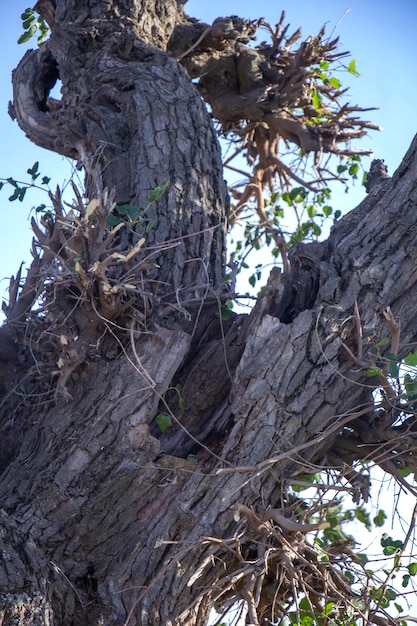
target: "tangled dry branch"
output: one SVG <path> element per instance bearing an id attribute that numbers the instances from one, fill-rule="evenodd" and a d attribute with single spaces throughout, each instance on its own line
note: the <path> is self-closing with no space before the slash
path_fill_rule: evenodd
<path id="1" fill-rule="evenodd" d="M 22 267 L 10 281 L 8 305 L 2 304 L 8 323 L 20 334 L 22 342 L 35 355 L 36 367 L 39 372 L 58 375 L 57 393 L 71 399 L 67 386 L 69 377 L 80 366 L 99 355 L 101 343 L 109 325 L 127 334 L 127 319 L 133 318 L 142 327 L 146 327 L 147 314 L 153 300 L 149 274 L 155 264 L 155 256 L 165 246 L 176 245 L 170 242 L 151 249 L 145 246 L 145 239 L 141 234 L 147 227 L 146 217 L 132 207 L 117 207 L 106 190 L 100 195 L 86 201 L 73 183 L 75 199 L 69 210 L 65 210 L 59 188 L 50 197 L 53 209 L 44 213 L 38 222 L 33 217 L 31 223 L 34 234 L 32 249 L 33 260 L 22 285 Z M 134 218 L 130 218 L 132 210 L 136 213 Z M 30 337 L 26 334 L 30 327 Z"/>
<path id="2" fill-rule="evenodd" d="M 286 618 L 292 623 L 302 623 L 303 616 L 320 624 L 330 621 L 363 620 L 363 623 L 383 626 L 396 623 L 381 605 L 381 593 L 376 593 L 374 577 L 366 567 L 366 560 L 357 555 L 352 537 L 333 536 L 333 540 L 327 542 L 319 537 L 318 532 L 329 527 L 330 523 L 322 521 L 334 503 L 333 499 L 320 506 L 306 507 L 306 503 L 293 496 L 291 504 L 282 510 L 254 511 L 245 505 L 238 505 L 234 511 L 235 530 L 229 538 L 204 537 L 193 550 L 202 552 L 201 561 L 187 584 L 196 590 L 197 601 L 207 595 L 219 614 L 218 624 L 222 623 L 229 609 L 243 603 L 247 612 L 246 623 L 256 626 L 265 623 L 277 623 Z M 381 577 L 381 591 L 387 589 L 389 578 Z M 311 518 L 320 520 L 310 523 Z M 357 581 L 352 587 L 352 579 Z"/>
<path id="3" fill-rule="evenodd" d="M 378 126 L 361 118 L 363 113 L 370 110 L 348 103 L 345 98 L 346 90 L 332 72 L 347 69 L 342 61 L 351 53 L 338 51 L 338 39 L 326 38 L 324 26 L 316 37 L 310 36 L 301 42 L 301 28 L 289 35 L 289 25 L 284 25 L 285 15 L 283 11 L 279 23 L 274 27 L 264 20 L 250 21 L 234 16 L 216 19 L 211 26 L 191 19 L 176 28 L 167 47 L 187 70 L 193 79 L 198 79 L 197 86 L 219 124 L 219 132 L 228 138 L 232 147 L 232 155 L 225 160 L 225 166 L 242 175 L 242 180 L 232 186 L 231 193 L 236 202 L 233 208 L 232 223 L 251 202 L 260 220 L 274 240 L 285 262 L 283 234 L 267 219 L 264 203 L 264 190 L 269 189 L 272 193 L 277 186 L 285 190 L 293 182 L 315 192 L 333 180 L 345 181 L 341 173 L 330 169 L 329 155 L 337 155 L 342 158 L 372 152 L 352 147 L 351 142 L 364 136 L 368 130 L 379 130 Z M 266 31 L 270 41 L 249 45 L 257 36 L 259 29 Z M 239 164 L 238 157 L 244 157 L 249 167 L 247 171 Z M 309 175 L 305 171 L 309 155 L 313 155 Z"/>

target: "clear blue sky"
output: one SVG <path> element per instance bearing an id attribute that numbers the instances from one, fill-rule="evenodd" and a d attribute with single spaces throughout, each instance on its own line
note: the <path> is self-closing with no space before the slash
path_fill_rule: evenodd
<path id="1" fill-rule="evenodd" d="M 398 0 L 394 3 L 380 0 L 320 0 L 314 3 L 309 0 L 287 0 L 279 3 L 271 0 L 260 0 L 256 3 L 248 0 L 210 0 L 189 0 L 185 8 L 189 14 L 211 23 L 217 16 L 234 14 L 254 19 L 261 16 L 274 23 L 278 21 L 282 7 L 286 10 L 287 19 L 295 29 L 302 25 L 304 35 L 316 34 L 324 23 L 328 23 L 328 32 L 332 31 L 346 10 L 351 9 L 336 28 L 344 49 L 350 50 L 361 75 L 358 79 L 348 76 L 351 102 L 363 106 L 377 106 L 380 110 L 369 113 L 370 119 L 384 128 L 383 132 L 375 133 L 361 141 L 361 146 L 371 148 L 377 158 L 384 158 L 391 174 L 398 166 L 417 129 L 415 112 L 417 97 L 415 70 L 417 59 L 417 6 L 414 0 Z M 7 104 L 11 97 L 10 74 L 27 48 L 34 45 L 17 45 L 16 41 L 21 32 L 20 15 L 28 5 L 26 0 L 15 0 L 2 7 L 2 36 L 0 42 L 2 63 L 0 75 L 0 177 L 25 178 L 26 169 L 38 160 L 43 174 L 50 175 L 60 184 L 70 176 L 70 165 L 58 155 L 53 155 L 31 144 L 7 114 Z M 1 228 L 0 233 L 0 280 L 15 273 L 21 260 L 29 260 L 31 237 L 28 220 L 31 207 L 42 200 L 30 194 L 23 204 L 7 202 L 8 190 L 4 189 L 0 193 Z M 357 205 L 364 191 L 357 187 L 352 194 L 340 196 L 341 210 Z M 5 291 L 7 280 L 0 283 L 0 296 Z"/>

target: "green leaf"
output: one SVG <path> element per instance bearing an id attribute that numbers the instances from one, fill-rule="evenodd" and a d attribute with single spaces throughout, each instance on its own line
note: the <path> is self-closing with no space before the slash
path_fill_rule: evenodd
<path id="1" fill-rule="evenodd" d="M 366 370 L 365 375 L 368 377 L 370 377 L 382 375 L 382 369 L 376 366 L 375 366 Z"/>
<path id="2" fill-rule="evenodd" d="M 404 359 L 404 361 L 407 365 L 412 366 L 417 366 L 417 351 L 416 351 L 409 353 Z"/>
<path id="3" fill-rule="evenodd" d="M 348 172 L 350 176 L 356 177 L 359 170 L 359 166 L 357 163 L 353 163 L 355 164 L 350 165 Z"/>
<path id="4" fill-rule="evenodd" d="M 10 201 L 14 201 L 17 199 L 21 202 L 22 202 L 25 196 L 27 189 L 28 188 L 21 188 L 17 186 L 16 187 L 14 193 L 7 199 Z"/>
<path id="5" fill-rule="evenodd" d="M 149 220 L 147 223 L 145 231 L 147 235 L 147 233 L 148 233 L 155 228 L 157 222 L 154 220 Z"/>
<path id="6" fill-rule="evenodd" d="M 51 179 L 50 177 L 45 176 L 41 178 L 43 179 L 41 180 L 42 184 L 46 184 L 45 185 L 49 184 L 49 183 Z"/>
<path id="7" fill-rule="evenodd" d="M 409 564 L 408 563 L 407 568 L 408 570 L 410 575 L 413 576 L 417 574 L 417 562 L 413 562 Z"/>
<path id="8" fill-rule="evenodd" d="M 322 103 L 322 99 L 316 90 L 313 90 L 312 93 L 311 101 L 314 108 L 318 111 L 319 111 L 321 103 Z"/>
<path id="9" fill-rule="evenodd" d="M 20 36 L 17 41 L 18 44 L 22 44 L 25 43 L 31 39 L 32 35 L 33 34 L 29 32 L 31 31 L 27 31 Z"/>
<path id="10" fill-rule="evenodd" d="M 356 553 L 355 556 L 362 564 L 363 565 L 365 565 L 369 560 L 369 558 L 367 554 L 361 553 Z"/>
<path id="11" fill-rule="evenodd" d="M 355 518 L 365 526 L 367 530 L 371 530 L 371 526 L 370 517 L 368 511 L 366 511 L 366 509 L 362 507 L 359 507 L 355 509 L 354 514 Z"/>
<path id="12" fill-rule="evenodd" d="M 302 201 L 306 198 L 307 194 L 306 189 L 303 187 L 296 187 L 291 190 L 291 191 L 289 195 L 292 202 L 298 202 Z"/>
<path id="13" fill-rule="evenodd" d="M 408 373 L 404 375 L 403 381 L 407 396 L 407 400 L 411 402 L 415 400 L 417 397 L 417 377 L 413 377 Z"/>
<path id="14" fill-rule="evenodd" d="M 385 591 L 382 604 L 384 607 L 390 606 L 389 605 L 391 601 L 396 599 L 397 598 L 397 594 L 395 590 L 393 588 L 389 587 L 385 590 Z"/>
<path id="15" fill-rule="evenodd" d="M 303 474 L 299 477 L 300 481 L 308 483 L 312 485 L 313 484 L 318 482 L 320 478 L 320 473 L 316 473 L 312 474 Z M 297 493 L 310 488 L 308 485 L 291 485 L 292 490 Z"/>
<path id="16" fill-rule="evenodd" d="M 26 9 L 21 15 L 23 31 L 25 32 L 19 37 L 18 42 L 19 44 L 24 43 L 37 33 L 39 33 L 37 40 L 38 45 L 44 40 L 46 36 L 49 31 L 49 27 L 43 17 L 39 16 L 36 18 L 35 12 L 31 9 Z"/>
<path id="17" fill-rule="evenodd" d="M 222 306 L 220 310 L 220 316 L 222 320 L 227 320 L 231 318 L 233 314 L 231 310 L 226 307 Z"/>
<path id="18" fill-rule="evenodd" d="M 175 385 L 174 390 L 176 391 L 178 398 L 178 405 L 181 410 L 184 406 L 184 399 L 181 392 L 181 386 L 179 383 Z"/>
<path id="19" fill-rule="evenodd" d="M 360 75 L 356 68 L 356 63 L 355 59 L 352 59 L 349 64 L 347 68 L 347 71 L 353 75 L 357 77 L 361 76 Z"/>
<path id="20" fill-rule="evenodd" d="M 380 340 L 380 341 L 375 344 L 375 348 L 378 350 L 386 345 L 388 341 L 388 337 L 385 337 Z"/>
<path id="21" fill-rule="evenodd" d="M 149 205 L 155 202 L 160 199 L 161 196 L 166 192 L 168 185 L 168 181 L 164 181 L 160 186 L 156 186 L 152 191 L 149 197 Z"/>
<path id="22" fill-rule="evenodd" d="M 399 366 L 397 362 L 392 362 L 390 358 L 390 361 L 388 371 L 389 375 L 395 378 L 397 378 L 399 375 Z"/>
<path id="23" fill-rule="evenodd" d="M 402 587 L 407 587 L 409 582 L 410 582 L 410 574 L 404 574 L 403 578 L 403 582 L 401 584 Z"/>
<path id="24" fill-rule="evenodd" d="M 156 417 L 156 422 L 162 434 L 164 434 L 168 428 L 172 427 L 172 421 L 171 417 L 167 414 L 163 413 L 159 413 Z"/>
<path id="25" fill-rule="evenodd" d="M 35 19 L 34 15 L 31 15 L 25 19 L 22 23 L 22 26 L 25 31 L 30 27 L 35 20 Z"/>
<path id="26" fill-rule="evenodd" d="M 397 468 L 397 470 L 402 477 L 406 477 L 413 473 L 412 469 L 408 467 L 402 467 Z"/>
<path id="27" fill-rule="evenodd" d="M 329 83 L 334 87 L 337 89 L 339 89 L 341 86 L 341 84 L 339 80 L 335 77 L 331 77 L 329 80 Z"/>
<path id="28" fill-rule="evenodd" d="M 394 545 L 397 547 L 402 548 L 403 544 L 400 540 L 395 540 L 390 536 L 386 533 L 384 533 L 381 538 L 380 542 L 382 547 L 390 545 Z"/>
<path id="29" fill-rule="evenodd" d="M 20 36 L 18 40 L 18 44 L 24 43 L 30 40 L 31 37 L 36 33 L 38 28 L 36 24 L 33 24 L 27 31 Z"/>
<path id="30" fill-rule="evenodd" d="M 194 463 L 198 463 L 199 461 L 198 456 L 194 455 L 195 454 L 190 454 L 188 455 L 187 456 L 187 461 Z"/>
<path id="31" fill-rule="evenodd" d="M 324 614 L 324 615 L 328 616 L 331 612 L 332 611 L 334 606 L 334 602 L 329 602 L 325 605 Z"/>
<path id="32" fill-rule="evenodd" d="M 120 220 L 122 219 L 116 216 L 109 216 L 106 221 L 107 226 L 110 228 L 112 228 L 116 226 L 124 220 Z"/>
<path id="33" fill-rule="evenodd" d="M 122 205 L 117 205 L 115 209 L 123 218 L 133 220 L 137 218 L 140 215 L 141 211 L 138 207 L 135 207 L 128 204 L 124 204 Z"/>
<path id="34" fill-rule="evenodd" d="M 355 581 L 356 580 L 355 577 L 350 571 L 346 570 L 344 573 L 345 576 L 352 585 Z"/>
<path id="35" fill-rule="evenodd" d="M 27 169 L 27 173 L 31 175 L 32 179 L 35 176 L 39 168 L 39 162 L 37 161 L 33 164 L 32 168 Z"/>
<path id="36" fill-rule="evenodd" d="M 307 207 L 307 211 L 308 217 L 312 219 L 312 218 L 316 217 L 317 213 L 316 208 L 313 206 L 315 205 L 310 205 Z"/>
<path id="37" fill-rule="evenodd" d="M 387 518 L 387 516 L 384 510 L 380 509 L 377 513 L 373 519 L 374 525 L 377 527 L 382 527 L 384 524 Z"/>

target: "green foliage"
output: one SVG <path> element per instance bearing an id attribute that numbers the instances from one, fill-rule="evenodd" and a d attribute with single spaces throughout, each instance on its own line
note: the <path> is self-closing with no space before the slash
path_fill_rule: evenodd
<path id="1" fill-rule="evenodd" d="M 381 538 L 380 542 L 383 549 L 383 554 L 387 556 L 391 556 L 400 552 L 403 547 L 403 542 L 399 540 L 395 540 L 390 536 L 386 533 L 384 533 Z"/>
<path id="2" fill-rule="evenodd" d="M 0 179 L 0 190 L 7 184 L 11 186 L 13 190 L 12 194 L 8 198 L 9 202 L 17 201 L 22 202 L 25 198 L 27 190 L 32 188 L 40 190 L 47 193 L 51 191 L 49 185 L 51 179 L 47 176 L 42 176 L 39 170 L 39 163 L 37 160 L 31 167 L 27 169 L 27 172 L 30 176 L 30 181 L 26 182 L 15 180 L 12 176 L 5 179 Z M 46 207 L 43 203 L 34 208 L 36 212 L 39 213 L 44 211 Z"/>
<path id="3" fill-rule="evenodd" d="M 164 413 L 158 413 L 158 414 L 155 419 L 159 429 L 160 429 L 161 433 L 164 434 L 168 428 L 172 427 L 172 420 L 171 418 L 168 414 Z"/>
<path id="4" fill-rule="evenodd" d="M 149 218 L 146 214 L 149 208 L 163 196 L 168 187 L 168 181 L 164 181 L 161 185 L 154 188 L 150 194 L 147 206 L 143 209 L 126 204 L 120 204 L 115 207 L 112 215 L 107 218 L 107 224 L 110 229 L 124 223 L 129 225 L 132 229 L 136 224 L 141 223 L 144 225 L 145 234 L 149 232 L 155 227 L 155 221 Z"/>
<path id="5" fill-rule="evenodd" d="M 380 509 L 379 509 L 373 519 L 373 522 L 375 526 L 379 528 L 382 527 L 387 519 L 387 516 L 384 510 Z"/>
<path id="6" fill-rule="evenodd" d="M 49 31 L 49 28 L 43 17 L 37 15 L 33 9 L 27 8 L 21 15 L 22 25 L 24 32 L 18 39 L 18 44 L 22 44 L 28 42 L 33 37 L 37 35 L 37 44 L 40 45 L 45 39 Z"/>
<path id="7" fill-rule="evenodd" d="M 140 219 L 142 213 L 141 209 L 132 206 L 127 204 L 116 205 L 112 215 L 107 218 L 107 225 L 111 228 L 123 223 L 127 223 L 134 224 Z"/>
<path id="8" fill-rule="evenodd" d="M 342 541 L 349 541 L 354 543 L 354 537 L 343 530 L 343 525 L 347 522 L 351 522 L 355 517 L 354 510 L 344 510 L 341 502 L 336 502 L 334 506 L 327 508 L 325 521 L 329 523 L 329 527 L 323 530 L 321 535 L 315 539 L 316 543 L 322 548 L 326 548 L 335 542 Z"/>
<path id="9" fill-rule="evenodd" d="M 280 192 L 276 191 L 265 199 L 265 214 L 271 227 L 266 230 L 264 219 L 258 219 L 257 221 L 247 220 L 243 228 L 243 236 L 236 241 L 230 255 L 232 262 L 238 262 L 239 272 L 243 269 L 249 269 L 248 258 L 254 252 L 262 250 L 263 258 L 270 256 L 270 264 L 278 264 L 282 254 L 272 230 L 281 236 L 287 251 L 297 242 L 306 242 L 317 241 L 329 231 L 330 227 L 338 221 L 343 213 L 338 209 L 334 209 L 331 205 L 331 189 L 326 187 L 317 192 L 313 192 L 302 186 L 296 186 L 288 191 Z M 263 269 L 269 264 L 264 261 L 253 265 L 253 271 L 248 278 L 249 285 L 253 288 L 260 285 L 263 275 Z M 353 180 L 354 174 L 349 171 L 349 175 Z"/>
<path id="10" fill-rule="evenodd" d="M 369 513 L 364 507 L 358 507 L 354 509 L 354 518 L 365 526 L 366 530 L 371 531 L 372 527 L 372 525 Z"/>
<path id="11" fill-rule="evenodd" d="M 299 493 L 308 489 L 320 480 L 322 474 L 318 473 L 312 474 L 304 474 L 299 477 L 299 481 L 307 483 L 306 485 L 302 485 L 296 484 L 291 485 L 291 488 L 294 493 Z"/>
<path id="12" fill-rule="evenodd" d="M 387 609 L 390 605 L 392 601 L 396 600 L 397 596 L 397 593 L 394 588 L 387 586 L 389 587 L 382 587 L 372 590 L 370 594 L 372 600 L 378 603 L 379 606 L 383 609 Z"/>
<path id="13" fill-rule="evenodd" d="M 161 185 L 155 187 L 151 192 L 148 203 L 147 207 L 143 210 L 145 211 L 154 203 L 158 201 L 165 193 L 167 190 L 169 182 L 168 181 L 164 181 Z"/>
<path id="14" fill-rule="evenodd" d="M 389 341 L 388 337 L 385 337 L 374 346 L 378 359 L 382 363 L 379 365 L 374 364 L 365 371 L 365 375 L 369 377 L 377 376 L 382 380 L 386 380 L 389 385 L 394 389 L 396 389 L 399 396 L 412 406 L 417 399 L 417 351 L 410 352 L 401 360 L 393 353 L 387 353 L 383 354 L 383 348 L 387 345 Z"/>
<path id="15" fill-rule="evenodd" d="M 162 434 L 164 434 L 173 424 L 171 416 L 167 413 L 163 412 L 157 415 L 155 419 L 156 423 Z M 169 392 L 175 392 L 177 398 L 178 408 L 182 409 L 184 405 L 184 399 L 181 392 L 181 386 L 182 385 L 178 384 L 170 387 L 165 391 L 164 397 L 166 397 Z"/>
<path id="16" fill-rule="evenodd" d="M 347 67 L 347 71 L 356 77 L 359 77 L 360 75 L 356 68 L 356 63 L 355 59 L 352 59 L 349 63 Z"/>
<path id="17" fill-rule="evenodd" d="M 408 355 L 404 357 L 404 362 L 409 366 L 414 367 L 412 366 L 417 366 L 417 351 L 415 351 L 408 354 Z"/>
<path id="18" fill-rule="evenodd" d="M 361 162 L 361 157 L 358 155 L 353 155 L 348 157 L 344 162 L 338 165 L 337 170 L 338 175 L 343 173 L 347 174 L 354 180 L 358 179 L 358 174 L 360 170 Z"/>
<path id="19" fill-rule="evenodd" d="M 233 314 L 233 301 L 231 300 L 226 300 L 224 304 L 221 306 L 220 311 L 220 316 L 222 320 L 227 320 L 231 318 Z"/>
<path id="20" fill-rule="evenodd" d="M 413 375 L 406 373 L 403 380 L 406 394 L 406 398 L 408 402 L 414 402 L 417 398 L 417 374 Z"/>

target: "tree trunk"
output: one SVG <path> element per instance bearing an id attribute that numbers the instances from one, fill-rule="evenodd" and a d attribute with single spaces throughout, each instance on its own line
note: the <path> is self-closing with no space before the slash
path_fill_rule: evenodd
<path id="1" fill-rule="evenodd" d="M 208 113 L 185 71 L 164 49 L 171 33 L 183 14 L 174 0 L 138 2 L 113 2 L 98 10 L 88 1 L 78 3 L 58 2 L 50 38 L 39 50 L 27 52 L 14 74 L 14 110 L 19 123 L 30 139 L 39 145 L 76 159 L 87 171 L 86 192 L 91 197 L 103 188 L 108 188 L 117 204 L 127 204 L 144 209 L 154 188 L 166 181 L 168 185 L 167 193 L 146 212 L 154 227 L 146 234 L 148 247 L 172 241 L 154 260 L 161 267 L 158 271 L 159 293 L 164 294 L 164 282 L 168 283 L 170 293 L 178 289 L 180 299 L 201 293 L 208 285 L 217 287 L 223 277 L 225 222 L 227 203 L 226 187 L 222 177 L 220 153 Z M 48 99 L 49 90 L 59 78 L 62 84 L 62 100 Z"/>
<path id="2" fill-rule="evenodd" d="M 357 301 L 362 326 L 364 355 L 388 332 L 383 312 L 389 307 L 402 324 L 400 354 L 417 339 L 413 301 L 417 291 L 417 248 L 415 230 L 417 167 L 417 138 L 393 178 L 376 186 L 360 206 L 339 222 L 326 242 L 294 249 L 291 274 L 282 278 L 276 270 L 251 314 L 222 321 L 215 298 L 203 306 L 206 293 L 219 294 L 224 268 L 224 231 L 227 203 L 217 142 L 208 116 L 192 84 L 176 61 L 164 52 L 170 33 L 183 17 L 175 2 L 111 2 L 104 9 L 93 2 L 56 1 L 50 41 L 24 57 L 14 75 L 16 116 L 23 129 L 35 142 L 78 159 L 86 171 L 89 196 L 109 190 L 117 203 L 145 208 L 153 188 L 168 180 L 168 191 L 148 212 L 156 226 L 146 235 L 148 248 L 170 242 L 157 257 L 148 277 L 152 305 L 146 331 L 130 319 L 127 338 L 108 331 L 92 358 L 86 358 L 71 375 L 72 399 L 50 401 L 51 378 L 35 376 L 14 357 L 13 375 L 3 376 L 2 426 L 4 434 L 0 481 L 3 525 L 0 575 L 2 624 L 110 625 L 204 625 L 218 588 L 226 589 L 218 602 L 239 598 L 239 584 L 218 585 L 235 567 L 226 546 L 246 525 L 236 521 L 236 509 L 247 507 L 259 515 L 268 508 L 284 510 L 288 503 L 284 492 L 290 478 L 316 465 L 332 467 L 332 455 L 346 457 L 346 424 L 357 439 L 353 458 L 361 458 L 361 445 L 373 441 L 372 386 L 343 344 L 356 354 L 359 338 L 353 310 Z M 47 98 L 45 83 L 60 75 L 63 99 L 55 107 Z M 276 570 L 266 574 L 259 605 L 271 608 Z M 155 420 L 159 413 L 170 415 L 173 424 L 163 435 Z M 13 318 L 3 344 L 19 330 Z M 187 320 L 165 313 L 169 310 L 188 314 Z M 145 233 L 135 232 L 133 243 Z"/>

